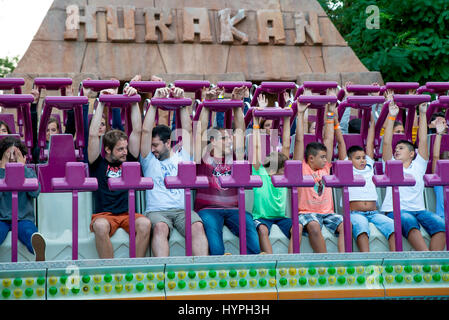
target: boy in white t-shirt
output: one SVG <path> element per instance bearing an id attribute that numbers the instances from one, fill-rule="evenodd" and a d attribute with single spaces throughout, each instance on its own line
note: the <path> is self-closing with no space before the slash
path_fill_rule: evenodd
<path id="1" fill-rule="evenodd" d="M 405 187 L 399 187 L 402 231 L 403 235 L 415 250 L 420 251 L 434 250 L 439 251 L 444 250 L 445 244 L 445 229 L 444 220 L 434 213 L 426 210 L 424 200 L 424 184 L 423 177 L 426 171 L 429 157 L 427 143 L 427 121 L 426 117 L 427 103 L 423 103 L 419 105 L 419 125 L 418 132 L 419 142 L 418 151 L 416 155 L 414 144 L 406 140 L 402 140 L 397 143 L 394 152 L 394 160 L 399 160 L 403 162 L 404 174 L 410 174 L 415 178 L 416 182 L 415 186 Z M 389 114 L 386 122 L 382 152 L 382 159 L 384 166 L 386 161 L 393 160 L 392 142 L 394 121 L 399 111 L 398 107 L 394 102 L 392 98 L 392 92 L 387 92 L 387 98 L 390 102 L 389 109 Z M 393 218 L 392 193 L 392 187 L 387 187 L 385 198 L 380 211 L 386 212 L 388 216 Z M 430 246 L 428 247 L 420 231 L 421 224 L 431 237 Z"/>
<path id="2" fill-rule="evenodd" d="M 377 201 L 378 197 L 375 186 L 372 180 L 374 173 L 374 119 L 371 113 L 371 121 L 368 132 L 367 138 L 366 151 L 360 146 L 352 146 L 346 151 L 346 146 L 340 129 L 337 122 L 335 128 L 335 133 L 338 144 L 339 158 L 352 161 L 353 167 L 353 175 L 357 174 L 363 176 L 366 182 L 364 186 L 360 187 L 352 187 L 348 188 L 349 193 L 351 221 L 353 230 L 353 236 L 357 243 L 358 248 L 362 252 L 369 252 L 369 235 L 370 237 L 369 222 L 373 223 L 388 240 L 390 251 L 395 251 L 394 220 L 377 211 Z"/>

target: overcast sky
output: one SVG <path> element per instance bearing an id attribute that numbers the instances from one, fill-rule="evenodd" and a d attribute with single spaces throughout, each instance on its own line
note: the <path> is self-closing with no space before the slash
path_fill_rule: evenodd
<path id="1" fill-rule="evenodd" d="M 21 58 L 31 42 L 53 1 L 54 0 L 0 0 L 0 57 L 10 57 L 18 55 Z"/>

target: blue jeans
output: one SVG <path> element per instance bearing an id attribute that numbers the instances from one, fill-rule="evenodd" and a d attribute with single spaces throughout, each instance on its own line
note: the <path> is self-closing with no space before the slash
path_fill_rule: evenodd
<path id="1" fill-rule="evenodd" d="M 445 232 L 445 223 L 443 218 L 432 212 L 426 210 L 418 211 L 409 211 L 401 210 L 401 218 L 402 232 L 403 236 L 407 238 L 410 231 L 414 228 L 420 230 L 420 223 L 430 236 L 432 236 L 438 232 Z M 386 214 L 393 219 L 393 211 Z"/>
<path id="2" fill-rule="evenodd" d="M 30 253 L 34 254 L 34 250 L 31 243 L 31 238 L 32 234 L 38 232 L 37 228 L 33 222 L 29 220 L 18 220 L 18 239 L 26 246 Z M 2 244 L 7 236 L 8 232 L 11 231 L 11 221 L 0 221 L 0 244 Z"/>
<path id="3" fill-rule="evenodd" d="M 394 231 L 394 223 L 393 219 L 385 215 L 380 213 L 377 210 L 364 212 L 362 211 L 351 211 L 351 221 L 353 228 L 353 236 L 356 240 L 359 235 L 363 233 L 367 233 L 368 238 L 370 235 L 369 226 L 369 222 L 373 223 L 380 232 L 384 235 L 387 240 Z"/>
<path id="4" fill-rule="evenodd" d="M 256 227 L 256 231 L 258 229 L 260 225 L 265 225 L 267 228 L 270 235 L 271 228 L 273 224 L 276 224 L 283 233 L 289 240 L 291 236 L 291 235 L 290 231 L 292 227 L 292 222 L 291 218 L 276 218 L 270 219 L 261 218 L 253 220 Z"/>
<path id="5" fill-rule="evenodd" d="M 209 245 L 209 251 L 210 255 L 223 255 L 225 249 L 223 239 L 223 226 L 226 225 L 234 235 L 239 236 L 239 209 L 202 209 L 198 213 L 202 220 Z M 252 215 L 246 211 L 246 241 L 248 254 L 260 254 L 259 238 L 253 222 Z"/>

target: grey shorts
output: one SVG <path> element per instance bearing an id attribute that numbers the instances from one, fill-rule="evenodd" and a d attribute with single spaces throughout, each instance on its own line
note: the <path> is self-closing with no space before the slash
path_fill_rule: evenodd
<path id="1" fill-rule="evenodd" d="M 343 216 L 334 213 L 328 214 L 309 213 L 311 214 L 299 214 L 299 222 L 304 228 L 303 232 L 307 234 L 306 227 L 307 224 L 312 221 L 315 221 L 319 223 L 321 228 L 324 226 L 330 231 L 336 235 L 338 235 L 337 228 L 343 221 Z"/>
<path id="2" fill-rule="evenodd" d="M 166 223 L 169 228 L 170 234 L 175 227 L 181 235 L 185 237 L 185 212 L 182 208 L 178 210 L 156 211 L 149 212 L 145 212 L 145 216 L 147 216 L 150 220 L 153 228 L 157 223 L 161 222 Z M 202 220 L 196 212 L 192 210 L 191 213 L 191 222 L 192 224 L 196 222 L 202 222 Z"/>

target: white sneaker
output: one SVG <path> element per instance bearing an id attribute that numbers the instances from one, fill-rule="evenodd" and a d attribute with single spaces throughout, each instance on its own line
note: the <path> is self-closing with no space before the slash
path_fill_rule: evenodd
<path id="1" fill-rule="evenodd" d="M 45 240 L 41 234 L 37 232 L 32 234 L 31 239 L 32 246 L 34 250 L 35 258 L 36 256 L 35 261 L 45 261 L 45 251 L 46 245 Z"/>

